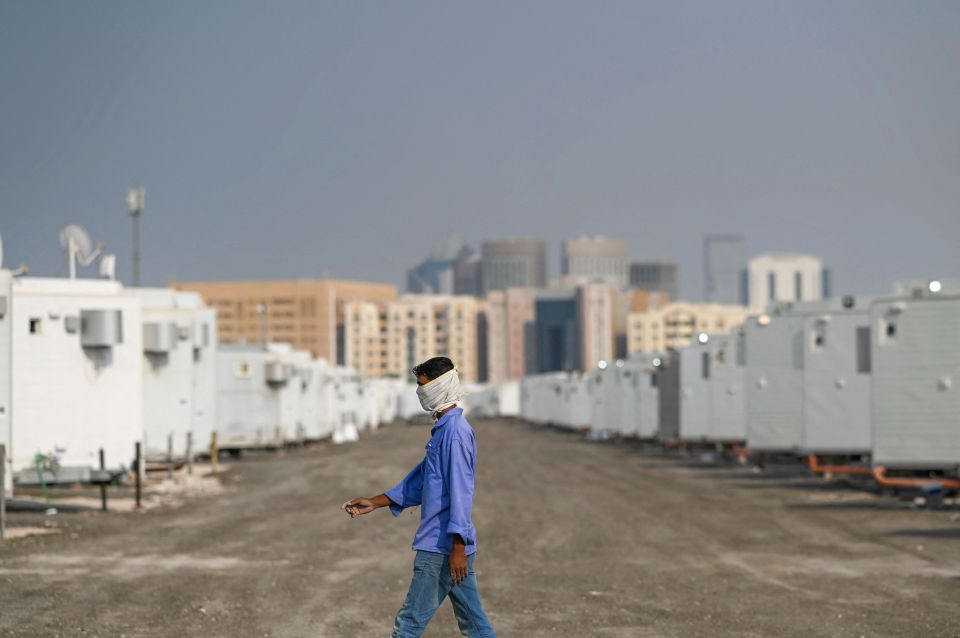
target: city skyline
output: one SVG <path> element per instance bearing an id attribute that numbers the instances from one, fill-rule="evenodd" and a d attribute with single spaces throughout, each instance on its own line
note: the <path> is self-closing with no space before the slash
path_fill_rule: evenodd
<path id="1" fill-rule="evenodd" d="M 453 231 L 474 242 L 516 236 L 548 241 L 548 275 L 558 275 L 560 241 L 586 233 L 627 240 L 631 259 L 676 261 L 680 299 L 702 298 L 702 237 L 710 233 L 744 235 L 747 256 L 775 250 L 816 254 L 834 272 L 833 293 L 888 291 L 894 279 L 960 276 L 960 188 L 957 184 L 960 89 L 952 80 L 960 50 L 960 5 L 856 3 L 835 6 L 742 2 L 730 5 L 544 4 L 502 5 L 495 11 L 466 6 L 328 5 L 277 11 L 252 3 L 141 5 L 4 4 L 0 9 L 0 141 L 0 224 L 7 268 L 26 263 L 34 275 L 67 275 L 56 233 L 67 222 L 80 222 L 118 258 L 118 277 L 130 282 L 130 225 L 123 198 L 131 183 L 144 185 L 143 283 L 158 286 L 173 280 L 265 279 L 327 276 L 402 285 L 406 271 Z"/>

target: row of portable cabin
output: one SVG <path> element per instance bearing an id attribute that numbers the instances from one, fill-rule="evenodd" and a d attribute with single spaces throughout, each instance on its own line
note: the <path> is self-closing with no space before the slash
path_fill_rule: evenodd
<path id="1" fill-rule="evenodd" d="M 583 375 L 561 373 L 528 377 L 522 381 L 521 416 L 532 421 L 590 430 L 598 436 L 614 435 L 682 442 L 737 443 L 757 452 L 781 452 L 867 458 L 886 467 L 955 470 L 960 464 L 960 360 L 960 280 L 907 282 L 896 286 L 893 294 L 881 296 L 845 297 L 833 300 L 771 304 L 764 314 L 750 316 L 744 325 L 724 334 L 701 334 L 690 347 L 656 354 L 639 354 Z"/>
<path id="2" fill-rule="evenodd" d="M 88 481 L 103 449 L 107 468 L 131 468 L 136 443 L 141 443 L 146 460 L 179 459 L 207 451 L 215 431 L 221 449 L 267 447 L 314 439 L 355 440 L 359 431 L 419 411 L 415 393 L 399 380 L 361 378 L 354 369 L 331 365 L 285 344 L 230 345 L 218 344 L 216 314 L 197 294 L 166 289 L 128 288 L 113 280 L 17 277 L 7 270 L 0 270 L 0 442 L 7 448 L 5 490 L 11 492 L 13 475 L 27 483 L 36 478 L 37 463 L 57 465 L 54 480 Z"/>

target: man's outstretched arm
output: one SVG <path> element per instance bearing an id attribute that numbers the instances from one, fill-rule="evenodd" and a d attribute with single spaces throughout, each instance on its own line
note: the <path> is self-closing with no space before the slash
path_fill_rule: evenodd
<path id="1" fill-rule="evenodd" d="M 359 497 L 346 502 L 342 505 L 342 509 L 348 513 L 353 518 L 373 511 L 381 507 L 390 507 L 392 513 L 396 516 L 405 508 L 421 505 L 422 499 L 423 476 L 422 471 L 423 461 L 421 462 L 398 484 L 383 494 L 370 498 Z"/>
<path id="2" fill-rule="evenodd" d="M 371 512 L 377 509 L 395 504 L 385 494 L 381 494 L 371 498 L 359 497 L 343 503 L 342 508 L 353 518 Z"/>

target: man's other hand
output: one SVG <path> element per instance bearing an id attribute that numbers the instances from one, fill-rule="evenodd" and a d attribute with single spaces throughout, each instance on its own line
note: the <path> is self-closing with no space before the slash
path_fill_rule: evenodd
<path id="1" fill-rule="evenodd" d="M 468 571 L 468 565 L 464 542 L 460 536 L 456 535 L 453 540 L 451 553 L 449 557 L 449 565 L 451 577 L 454 583 L 458 584 L 466 578 Z"/>

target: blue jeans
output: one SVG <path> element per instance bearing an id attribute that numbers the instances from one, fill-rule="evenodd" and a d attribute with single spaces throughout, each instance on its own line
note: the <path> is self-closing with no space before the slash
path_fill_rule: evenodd
<path id="1" fill-rule="evenodd" d="M 449 560 L 446 554 L 417 550 L 414 564 L 414 574 L 405 602 L 396 617 L 392 638 L 417 638 L 421 636 L 430 620 L 445 598 L 449 595 L 461 633 L 471 638 L 496 638 L 495 633 L 482 608 L 474 566 L 475 553 L 468 556 L 468 576 L 458 584 L 453 583 L 449 570 Z"/>

